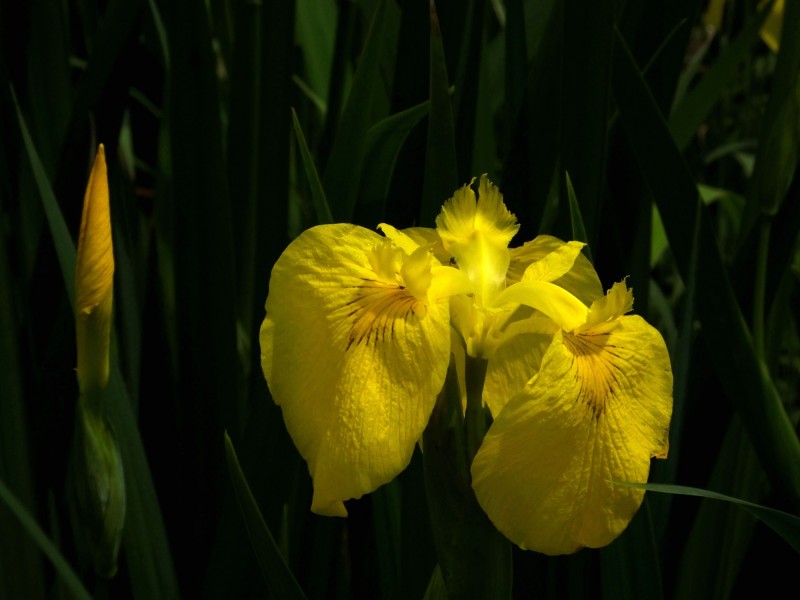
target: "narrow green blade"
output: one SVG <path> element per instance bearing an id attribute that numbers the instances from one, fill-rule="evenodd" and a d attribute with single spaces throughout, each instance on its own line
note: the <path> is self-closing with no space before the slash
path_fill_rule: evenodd
<path id="1" fill-rule="evenodd" d="M 76 250 L 48 178 L 32 139 L 16 98 L 13 88 L 11 92 L 25 148 L 39 193 L 52 237 L 70 305 L 74 307 L 75 299 L 74 294 Z"/>
<path id="2" fill-rule="evenodd" d="M 16 495 L 21 505 L 34 506 L 33 475 L 28 447 L 29 437 L 29 421 L 26 417 L 26 399 L 23 394 L 23 372 L 20 359 L 20 313 L 8 259 L 5 239 L 0 234 L 0 330 L 3 334 L 0 338 L 0 387 L 3 391 L 0 401 L 0 477 Z M 0 509 L 0 529 L 5 534 L 0 537 L 0 597 L 44 597 L 43 575 L 41 556 L 31 540 L 25 539 L 20 526 L 8 511 Z"/>
<path id="3" fill-rule="evenodd" d="M 299 146 L 304 169 L 311 190 L 312 200 L 315 210 L 318 224 L 328 224 L 334 222 L 332 214 L 327 202 L 326 196 L 316 169 L 313 158 L 307 145 L 306 140 L 294 109 L 292 108 L 291 112 L 292 116 L 294 131 L 298 141 Z"/>
<path id="4" fill-rule="evenodd" d="M 452 107 L 448 89 L 449 85 L 441 31 L 434 1 L 430 0 L 430 107 L 423 193 L 420 220 L 421 226 L 433 226 L 436 217 L 443 203 L 454 193 L 458 186 L 458 177 Z"/>
<path id="5" fill-rule="evenodd" d="M 376 89 L 380 84 L 380 72 L 381 58 L 387 21 L 386 17 L 388 0 L 379 0 L 349 95 L 340 120 L 327 165 L 323 177 L 323 187 L 327 191 L 331 209 L 337 221 L 351 221 L 357 195 L 373 97 Z M 334 114 L 328 117 L 335 118 Z"/>
<path id="6" fill-rule="evenodd" d="M 367 133 L 366 149 L 359 202 L 356 208 L 356 222 L 374 225 L 383 219 L 386 200 L 388 196 L 395 165 L 401 149 L 411 130 L 428 114 L 430 103 L 426 101 L 388 117 L 370 127 Z"/>
<path id="7" fill-rule="evenodd" d="M 109 404 L 107 413 L 117 439 L 124 467 L 127 505 L 125 528 L 123 538 L 123 548 L 134 597 L 142 600 L 154 598 L 178 598 L 179 591 L 160 507 L 147 459 L 125 385 L 118 368 L 112 363 L 107 396 Z"/>
<path id="8" fill-rule="evenodd" d="M 750 50 L 758 38 L 759 31 L 769 11 L 767 6 L 747 24 L 694 88 L 682 100 L 669 117 L 669 128 L 678 148 L 685 149 L 722 95 L 726 88 L 740 73 L 739 66 L 750 54 Z"/>
<path id="9" fill-rule="evenodd" d="M 75 573 L 53 543 L 40 528 L 34 519 L 4 483 L 0 479 L 0 498 L 13 513 L 31 537 L 51 562 L 67 588 L 74 598 L 82 600 L 91 600 L 91 597 Z"/>
<path id="10" fill-rule="evenodd" d="M 580 208 L 571 179 L 568 172 L 565 172 L 566 186 L 572 230 L 572 239 L 583 242 L 588 244 L 588 240 Z M 592 260 L 591 248 L 587 245 L 582 250 L 589 260 Z"/>
<path id="11" fill-rule="evenodd" d="M 699 497 L 729 502 L 739 506 L 763 522 L 771 528 L 798 552 L 800 552 L 800 517 L 778 510 L 744 500 L 708 490 L 685 486 L 665 484 L 645 484 L 619 483 L 619 485 L 655 492 Z"/>
<path id="12" fill-rule="evenodd" d="M 562 67 L 560 98 L 562 115 L 559 148 L 562 167 L 567 170 L 580 193 L 579 197 L 588 243 L 594 244 L 598 231 L 605 184 L 608 108 L 610 96 L 613 35 L 613 2 L 609 0 L 597 0 L 589 3 L 571 0 L 563 3 L 561 54 Z"/>
<path id="13" fill-rule="evenodd" d="M 800 29 L 800 2 L 785 2 L 780 47 L 772 83 L 772 90 L 765 110 L 753 177 L 756 199 L 762 212 L 768 215 L 774 215 L 783 201 L 794 176 L 800 153 L 800 36 L 796 34 Z"/>
<path id="14" fill-rule="evenodd" d="M 442 576 L 449 598 L 511 598 L 512 584 L 511 543 L 497 531 L 479 505 L 470 484 L 467 443 L 461 405 L 461 397 L 455 364 L 451 363 L 446 380 L 423 436 L 425 483 L 433 535 Z"/>
<path id="15" fill-rule="evenodd" d="M 713 230 L 705 206 L 699 211 L 700 227 L 697 273 L 697 311 L 714 351 L 710 355 L 728 397 L 732 401 L 744 420 L 759 455 L 774 485 L 787 491 L 800 507 L 800 443 L 772 382 L 756 358 L 748 330 L 720 257 Z M 615 51 L 614 92 L 621 118 L 641 171 L 657 203 L 679 270 L 687 279 L 690 260 L 692 227 L 686 227 L 685 214 L 694 212 L 699 201 L 697 189 L 674 143 L 661 113 L 622 37 L 618 33 Z"/>
<path id="16" fill-rule="evenodd" d="M 237 499 L 260 570 L 270 590 L 274 597 L 288 600 L 297 599 L 304 599 L 305 595 L 286 564 L 251 492 L 244 474 L 240 467 L 233 443 L 225 431 L 225 444 L 226 456 L 231 479 Z"/>

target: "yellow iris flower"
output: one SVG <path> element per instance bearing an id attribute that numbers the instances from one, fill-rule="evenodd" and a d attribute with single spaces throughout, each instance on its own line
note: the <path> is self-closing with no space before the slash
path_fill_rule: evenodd
<path id="1" fill-rule="evenodd" d="M 476 194 L 471 184 L 461 188 L 445 203 L 434 228 L 397 229 L 382 223 L 383 236 L 352 224 L 322 225 L 306 231 L 293 241 L 274 265 L 260 338 L 263 371 L 275 402 L 281 406 L 289 433 L 308 464 L 314 485 L 312 512 L 345 517 L 344 500 L 362 496 L 394 478 L 407 466 L 443 385 L 451 354 L 488 360 L 483 398 L 495 419 L 471 467 L 476 498 L 498 529 L 518 545 L 556 554 L 609 543 L 627 524 L 641 501 L 642 492 L 613 486 L 613 481 L 647 481 L 650 457 L 665 455 L 671 407 L 671 375 L 666 347 L 659 333 L 639 317 L 624 315 L 632 308 L 632 295 L 623 283 L 615 285 L 605 297 L 594 269 L 580 251 L 584 244 L 543 236 L 514 249 L 507 246 L 519 228 L 497 188 L 483 175 Z"/>

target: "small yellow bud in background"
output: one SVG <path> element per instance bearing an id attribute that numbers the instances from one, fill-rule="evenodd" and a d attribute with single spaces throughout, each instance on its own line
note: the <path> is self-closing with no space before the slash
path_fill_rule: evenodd
<path id="1" fill-rule="evenodd" d="M 78 380 L 82 393 L 91 387 L 104 388 L 108 380 L 108 361 L 113 295 L 114 263 L 109 203 L 109 196 L 104 146 L 100 144 L 86 189 L 78 244 L 76 268 L 76 323 L 78 364 L 77 369 Z"/>
<path id="2" fill-rule="evenodd" d="M 109 374 L 109 354 L 113 297 L 114 263 L 106 163 L 104 147 L 100 145 L 94 162 L 85 194 L 76 261 L 76 303 L 77 373 L 80 395 L 76 413 L 73 453 L 73 478 L 80 532 L 98 576 L 110 578 L 116 573 L 118 555 L 124 526 L 126 507 L 124 474 L 121 456 L 111 427 L 105 412 L 105 397 Z"/>
<path id="3" fill-rule="evenodd" d="M 783 22 L 784 4 L 784 0 L 776 0 L 760 31 L 761 38 L 765 43 L 774 53 L 778 53 L 780 46 L 780 40 Z M 766 3 L 762 3 L 759 8 L 761 8 Z"/>

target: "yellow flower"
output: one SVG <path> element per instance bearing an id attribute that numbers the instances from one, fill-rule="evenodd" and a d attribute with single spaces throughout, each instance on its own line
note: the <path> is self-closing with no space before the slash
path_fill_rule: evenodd
<path id="1" fill-rule="evenodd" d="M 345 516 L 344 500 L 360 497 L 394 478 L 406 466 L 442 388 L 453 347 L 463 376 L 465 355 L 488 362 L 482 399 L 496 418 L 473 464 L 474 491 L 485 510 L 501 531 L 518 544 L 556 553 L 610 542 L 613 537 L 584 536 L 569 544 L 564 544 L 538 523 L 548 513 L 569 532 L 596 514 L 614 516 L 608 527 L 597 517 L 595 526 L 619 533 L 640 503 L 642 492 L 614 488 L 607 480 L 646 481 L 650 457 L 664 452 L 672 398 L 669 360 L 661 336 L 640 317 L 622 316 L 631 309 L 632 297 L 622 283 L 605 296 L 593 267 L 580 252 L 584 244 L 542 236 L 515 249 L 507 247 L 519 228 L 497 188 L 483 175 L 476 194 L 471 184 L 461 188 L 445 203 L 434 228 L 400 229 L 381 223 L 384 236 L 353 225 L 323 225 L 304 232 L 285 250 L 273 269 L 261 333 L 262 368 L 275 402 L 281 406 L 288 431 L 308 464 L 314 483 L 313 512 Z M 541 447 L 542 455 L 525 450 Z"/>
<path id="2" fill-rule="evenodd" d="M 82 392 L 89 388 L 103 389 L 108 381 L 108 358 L 112 311 L 114 262 L 111 231 L 108 184 L 104 148 L 101 143 L 97 153 L 85 194 L 78 244 L 76 266 L 76 326 L 78 363 L 77 374 Z"/>
<path id="3" fill-rule="evenodd" d="M 479 502 L 497 528 L 518 546 L 550 554 L 567 554 L 584 547 L 601 547 L 611 542 L 623 531 L 642 502 L 644 491 L 615 485 L 614 482 L 647 482 L 651 457 L 666 458 L 672 403 L 672 377 L 668 353 L 661 335 L 641 317 L 624 315 L 632 309 L 633 297 L 624 282 L 615 284 L 606 296 L 594 302 L 577 327 L 570 312 L 554 318 L 558 326 L 541 359 L 538 372 L 498 413 L 472 465 L 473 487 Z"/>

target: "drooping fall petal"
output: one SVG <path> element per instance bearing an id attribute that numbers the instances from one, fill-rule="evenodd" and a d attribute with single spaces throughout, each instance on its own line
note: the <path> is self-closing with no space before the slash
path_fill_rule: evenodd
<path id="1" fill-rule="evenodd" d="M 346 516 L 343 501 L 363 495 L 392 479 L 405 468 L 428 420 L 445 377 L 450 355 L 449 300 L 431 295 L 439 265 L 427 249 L 419 248 L 410 255 L 379 234 L 353 225 L 339 224 L 311 228 L 294 240 L 274 265 L 260 338 L 263 370 L 275 402 L 281 406 L 286 426 L 301 455 L 307 460 L 314 484 L 313 511 L 321 514 Z"/>
<path id="2" fill-rule="evenodd" d="M 558 331 L 541 361 L 540 372 L 497 415 L 472 465 L 473 487 L 479 502 L 498 529 L 517 545 L 549 554 L 567 554 L 584 547 L 600 547 L 609 543 L 623 531 L 642 502 L 643 491 L 614 485 L 614 482 L 647 482 L 651 457 L 665 457 L 672 404 L 672 377 L 667 349 L 659 333 L 638 316 L 623 316 L 615 319 L 612 327 L 606 321 L 597 329 L 587 329 L 572 333 Z"/>
<path id="3" fill-rule="evenodd" d="M 517 321 L 508 326 L 503 333 L 503 339 L 488 363 L 483 392 L 483 400 L 490 410 L 492 415 L 496 417 L 512 397 L 516 396 L 539 371 L 541 367 L 541 361 L 551 342 L 554 335 L 559 328 L 557 324 L 543 314 L 536 314 L 523 320 Z"/>

